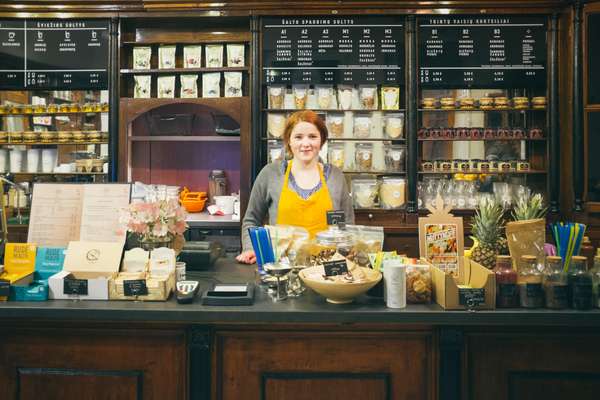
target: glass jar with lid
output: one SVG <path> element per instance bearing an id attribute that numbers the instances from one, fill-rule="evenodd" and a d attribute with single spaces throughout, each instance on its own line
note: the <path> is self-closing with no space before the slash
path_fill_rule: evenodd
<path id="1" fill-rule="evenodd" d="M 592 276 L 593 290 L 593 303 L 594 307 L 600 308 L 600 248 L 598 254 L 594 258 L 594 264 L 592 269 L 590 272 Z"/>
<path id="2" fill-rule="evenodd" d="M 546 265 L 544 270 L 543 283 L 545 298 L 545 304 L 548 309 L 563 309 L 568 308 L 568 292 L 567 277 L 563 270 L 562 258 L 558 256 L 548 256 L 546 259 Z"/>
<path id="3" fill-rule="evenodd" d="M 579 310 L 586 310 L 592 308 L 592 275 L 587 270 L 587 258 L 582 256 L 572 256 L 567 277 L 568 285 L 568 295 L 571 308 Z"/>
<path id="4" fill-rule="evenodd" d="M 337 253 L 346 258 L 353 252 L 355 246 L 356 240 L 353 234 L 343 229 L 340 229 L 337 225 L 333 225 L 326 230 L 317 233 L 315 240 L 319 252 L 315 257 L 314 264 L 322 264 L 322 262 L 331 260 L 334 256 Z"/>
<path id="5" fill-rule="evenodd" d="M 522 255 L 517 280 L 519 291 L 520 306 L 526 308 L 539 308 L 544 306 L 544 294 L 542 286 L 543 276 L 541 272 L 537 268 L 537 257 L 532 255 Z"/>
<path id="6" fill-rule="evenodd" d="M 496 278 L 496 305 L 500 308 L 511 308 L 518 307 L 519 303 L 517 285 L 517 272 L 513 269 L 511 256 L 499 255 L 496 258 L 496 265 L 493 270 Z"/>
<path id="7" fill-rule="evenodd" d="M 361 179 L 352 179 L 352 194 L 354 206 L 356 208 L 375 208 L 378 194 L 378 181 L 374 178 L 363 178 Z"/>

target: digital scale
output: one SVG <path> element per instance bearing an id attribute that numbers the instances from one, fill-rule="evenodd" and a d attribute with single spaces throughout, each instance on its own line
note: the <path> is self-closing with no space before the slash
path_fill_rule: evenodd
<path id="1" fill-rule="evenodd" d="M 213 284 L 212 288 L 206 291 L 202 295 L 202 305 L 217 306 L 235 306 L 252 305 L 254 300 L 254 285 L 251 283 L 230 284 L 224 283 Z"/>

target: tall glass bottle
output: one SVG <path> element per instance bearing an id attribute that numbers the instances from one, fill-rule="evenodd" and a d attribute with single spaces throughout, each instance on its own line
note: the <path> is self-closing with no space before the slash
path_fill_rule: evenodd
<path id="1" fill-rule="evenodd" d="M 519 292 L 520 306 L 526 308 L 539 308 L 544 306 L 544 294 L 542 286 L 542 281 L 543 275 L 537 268 L 537 257 L 532 255 L 522 255 L 517 281 Z"/>
<path id="2" fill-rule="evenodd" d="M 593 290 L 593 301 L 594 307 L 600 308 L 600 251 L 599 254 L 594 257 L 594 266 L 590 272 L 592 276 Z"/>
<path id="3" fill-rule="evenodd" d="M 568 292 L 567 277 L 563 270 L 562 258 L 558 256 L 548 256 L 546 259 L 546 265 L 544 271 L 543 284 L 545 296 L 545 304 L 548 309 L 563 309 L 568 308 Z"/>
<path id="4" fill-rule="evenodd" d="M 496 265 L 493 271 L 495 273 L 496 281 L 496 305 L 500 308 L 511 308 L 519 306 L 517 283 L 517 273 L 512 266 L 512 257 L 500 255 L 496 257 Z"/>
<path id="5" fill-rule="evenodd" d="M 587 270 L 587 261 L 586 257 L 580 256 L 572 256 L 567 278 L 568 282 L 568 288 L 570 304 L 571 307 L 578 310 L 584 310 L 591 309 L 593 301 L 592 286 L 592 275 Z"/>

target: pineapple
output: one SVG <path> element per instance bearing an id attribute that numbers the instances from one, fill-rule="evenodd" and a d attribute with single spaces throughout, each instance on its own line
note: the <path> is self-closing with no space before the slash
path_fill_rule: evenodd
<path id="1" fill-rule="evenodd" d="M 530 195 L 518 199 L 517 204 L 512 212 L 512 216 L 515 221 L 530 220 L 535 219 L 544 218 L 548 207 L 544 207 L 542 194 L 536 194 L 532 196 Z"/>
<path id="2" fill-rule="evenodd" d="M 504 212 L 503 208 L 498 201 L 492 198 L 484 198 L 480 200 L 474 218 L 473 216 L 472 231 L 473 237 L 476 244 L 473 248 L 471 254 L 471 259 L 485 267 L 490 269 L 494 267 L 497 254 L 508 254 L 508 248 L 507 241 L 503 233 L 503 216 Z"/>

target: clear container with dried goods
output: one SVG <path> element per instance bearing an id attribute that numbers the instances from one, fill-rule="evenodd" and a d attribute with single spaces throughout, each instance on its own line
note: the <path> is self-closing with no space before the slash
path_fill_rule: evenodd
<path id="1" fill-rule="evenodd" d="M 183 47 L 184 68 L 201 68 L 202 50 L 202 45 L 187 45 Z"/>
<path id="2" fill-rule="evenodd" d="M 349 85 L 339 85 L 337 88 L 337 92 L 339 109 L 344 110 L 348 110 L 352 109 L 353 99 L 353 87 Z"/>
<path id="3" fill-rule="evenodd" d="M 593 305 L 593 292 L 592 275 L 587 269 L 587 261 L 586 257 L 580 256 L 572 256 L 567 275 L 569 304 L 572 309 L 583 310 L 591 309 Z"/>
<path id="4" fill-rule="evenodd" d="M 377 109 L 377 85 L 359 85 L 359 97 L 362 109 L 368 110 L 372 110 Z"/>
<path id="5" fill-rule="evenodd" d="M 432 278 L 429 264 L 428 265 L 413 264 L 415 265 L 407 265 L 406 272 L 406 287 L 407 303 L 430 303 L 432 296 Z"/>
<path id="6" fill-rule="evenodd" d="M 567 277 L 563 269 L 562 257 L 557 256 L 548 256 L 546 259 L 546 265 L 544 270 L 543 283 L 545 298 L 545 306 L 550 309 L 563 309 L 568 308 L 568 290 Z"/>
<path id="7" fill-rule="evenodd" d="M 543 279 L 543 274 L 537 269 L 537 257 L 533 255 L 523 255 L 520 260 L 519 271 L 517 281 L 519 292 L 520 305 L 524 308 L 540 308 L 544 306 L 544 294 L 542 285 Z"/>
<path id="8" fill-rule="evenodd" d="M 150 69 L 151 67 L 150 63 L 151 59 L 152 50 L 150 46 L 141 46 L 133 48 L 133 69 Z"/>
<path id="9" fill-rule="evenodd" d="M 334 108 L 334 103 L 335 93 L 332 85 L 318 85 L 315 87 L 314 94 L 315 94 L 318 107 L 320 109 L 326 110 Z"/>
<path id="10" fill-rule="evenodd" d="M 205 62 L 207 68 L 219 68 L 223 67 L 223 45 L 219 44 L 207 44 L 205 47 Z"/>
<path id="11" fill-rule="evenodd" d="M 357 143 L 355 147 L 355 170 L 362 172 L 368 172 L 372 170 L 373 160 L 373 145 L 370 143 Z"/>
<path id="12" fill-rule="evenodd" d="M 365 139 L 371 137 L 372 124 L 372 120 L 370 115 L 359 115 L 354 116 L 354 121 L 353 132 L 355 138 Z"/>
<path id="13" fill-rule="evenodd" d="M 268 87 L 269 101 L 269 109 L 282 109 L 284 104 L 284 98 L 286 89 L 285 86 L 277 85 Z"/>
<path id="14" fill-rule="evenodd" d="M 361 178 L 352 180 L 352 193 L 353 201 L 355 208 L 374 208 L 376 205 L 378 194 L 378 181 L 374 178 Z"/>
<path id="15" fill-rule="evenodd" d="M 399 109 L 400 101 L 400 88 L 392 86 L 381 86 L 381 94 L 382 110 L 395 110 Z"/>
<path id="16" fill-rule="evenodd" d="M 327 230 L 316 233 L 315 240 L 317 250 L 314 255 L 315 257 L 314 264 L 322 264 L 322 262 L 331 260 L 335 255 L 337 253 L 345 258 L 349 256 L 354 249 L 355 243 L 355 237 L 351 232 L 341 229 L 336 225 L 329 227 Z"/>
<path id="17" fill-rule="evenodd" d="M 405 164 L 406 146 L 402 145 L 389 144 L 385 146 L 385 162 L 386 172 L 403 172 L 405 169 Z"/>
<path id="18" fill-rule="evenodd" d="M 404 178 L 392 177 L 383 177 L 379 190 L 379 201 L 381 208 L 388 209 L 397 209 L 402 207 L 405 203 L 405 197 L 406 181 Z"/>
<path id="19" fill-rule="evenodd" d="M 394 139 L 398 139 L 403 138 L 404 118 L 404 114 L 387 114 L 384 118 L 384 131 L 386 138 Z"/>
<path id="20" fill-rule="evenodd" d="M 328 146 L 328 162 L 332 165 L 342 170 L 344 169 L 345 159 L 345 147 L 344 143 L 338 142 L 330 142 Z"/>
<path id="21" fill-rule="evenodd" d="M 294 100 L 295 109 L 302 110 L 306 108 L 306 104 L 308 96 L 308 85 L 293 85 L 292 89 Z"/>
<path id="22" fill-rule="evenodd" d="M 328 130 L 329 136 L 331 138 L 340 138 L 344 136 L 344 113 L 328 113 L 326 118 L 326 122 Z"/>
<path id="23" fill-rule="evenodd" d="M 176 68 L 175 60 L 176 60 L 176 45 L 163 45 L 159 47 L 158 53 L 159 57 L 159 69 L 172 69 Z"/>
<path id="24" fill-rule="evenodd" d="M 285 114 L 277 113 L 269 113 L 267 117 L 267 128 L 268 136 L 272 138 L 278 139 L 282 138 L 285 130 L 286 122 L 286 118 Z"/>
<path id="25" fill-rule="evenodd" d="M 496 258 L 496 265 L 493 270 L 496 280 L 496 305 L 500 308 L 513 308 L 519 306 L 519 294 L 517 284 L 517 273 L 513 268 L 511 256 L 498 255 Z"/>
<path id="26" fill-rule="evenodd" d="M 594 258 L 594 263 L 593 268 L 589 271 L 592 276 L 593 290 L 593 301 L 594 307 L 600 308 L 600 250 L 598 254 Z"/>
<path id="27" fill-rule="evenodd" d="M 243 44 L 226 44 L 227 60 L 227 67 L 243 67 L 245 64 L 245 56 L 244 58 L 245 49 Z"/>
<path id="28" fill-rule="evenodd" d="M 271 163 L 269 162 L 283 161 L 285 157 L 285 153 L 284 146 L 282 142 L 274 141 L 269 141 L 268 146 L 268 162 Z"/>

